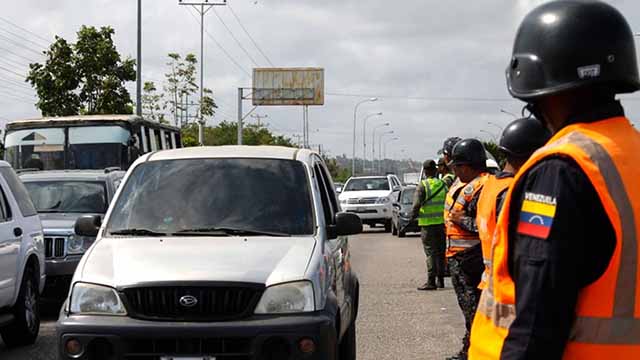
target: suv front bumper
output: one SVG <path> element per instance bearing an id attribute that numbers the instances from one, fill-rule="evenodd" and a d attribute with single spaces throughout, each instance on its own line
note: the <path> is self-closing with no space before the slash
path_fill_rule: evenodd
<path id="1" fill-rule="evenodd" d="M 390 204 L 340 204 L 343 211 L 356 214 L 363 220 L 390 220 L 392 217 L 392 208 Z"/>
<path id="2" fill-rule="evenodd" d="M 270 316 L 254 316 L 248 319 L 226 322 L 209 323 L 161 322 L 139 320 L 126 317 L 98 316 L 68 316 L 62 313 L 56 327 L 60 359 L 72 359 L 160 359 L 165 356 L 186 357 L 205 357 L 223 359 L 227 358 L 252 360 L 263 359 L 320 359 L 335 360 L 336 326 L 329 312 L 320 311 L 302 315 Z M 65 344 L 72 339 L 79 340 L 84 350 L 80 356 L 72 357 L 65 352 Z M 303 354 L 299 348 L 299 342 L 303 339 L 311 339 L 315 344 L 315 351 L 310 354 Z M 276 351 L 284 351 L 283 355 L 265 358 L 264 354 L 281 354 Z"/>

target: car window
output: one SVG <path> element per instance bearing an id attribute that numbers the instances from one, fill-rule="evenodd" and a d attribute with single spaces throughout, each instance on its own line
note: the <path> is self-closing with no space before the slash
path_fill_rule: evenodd
<path id="1" fill-rule="evenodd" d="M 12 214 L 11 211 L 4 189 L 3 190 L 1 186 L 0 189 L 0 222 L 5 222 L 11 219 Z"/>
<path id="2" fill-rule="evenodd" d="M 335 182 L 333 188 L 331 187 L 332 179 L 325 165 L 323 163 L 320 167 L 321 172 L 323 176 L 327 190 L 334 212 L 336 213 L 340 211 L 339 202 L 335 189 Z"/>
<path id="3" fill-rule="evenodd" d="M 32 202 L 28 193 L 23 184 L 15 173 L 14 170 L 8 167 L 0 167 L 0 172 L 4 178 L 8 185 L 11 192 L 15 198 L 23 217 L 28 217 L 33 216 L 38 214 Z"/>
<path id="4" fill-rule="evenodd" d="M 380 177 L 378 178 L 354 178 L 349 180 L 345 186 L 344 191 L 357 191 L 386 190 L 390 190 L 389 184 L 389 180 L 385 177 Z"/>
<path id="5" fill-rule="evenodd" d="M 409 205 L 413 204 L 413 200 L 415 195 L 415 188 L 407 188 L 409 189 L 404 189 L 401 193 L 401 198 L 400 200 L 401 204 L 405 205 Z"/>
<path id="6" fill-rule="evenodd" d="M 308 176 L 303 164 L 292 160 L 262 159 L 181 159 L 146 162 L 137 166 L 122 185 L 121 194 L 116 201 L 106 233 L 126 229 L 144 229 L 157 232 L 168 233 L 197 229 L 227 228 L 298 235 L 314 234 L 313 210 Z"/>
<path id="7" fill-rule="evenodd" d="M 102 182 L 76 181 L 29 181 L 24 183 L 30 195 L 34 205 L 39 213 L 105 213 L 107 209 L 107 201 L 106 184 Z"/>
<path id="8" fill-rule="evenodd" d="M 330 202 L 326 184 L 319 166 L 315 164 L 314 169 L 314 174 L 319 188 L 325 221 L 325 224 L 330 225 L 328 224 L 333 224 L 333 217 L 334 213 L 332 207 L 331 200 Z"/>

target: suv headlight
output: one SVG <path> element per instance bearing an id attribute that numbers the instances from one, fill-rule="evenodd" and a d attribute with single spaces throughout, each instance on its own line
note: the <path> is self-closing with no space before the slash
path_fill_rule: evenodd
<path id="1" fill-rule="evenodd" d="M 279 314 L 290 313 L 311 312 L 315 311 L 315 302 L 313 286 L 311 282 L 304 281 L 296 282 L 275 285 L 267 288 L 256 308 L 255 314 Z"/>
<path id="2" fill-rule="evenodd" d="M 87 237 L 75 235 L 71 235 L 67 240 L 67 254 L 72 254 L 74 255 L 79 254 L 83 254 L 89 247 L 96 238 L 91 237 Z"/>
<path id="3" fill-rule="evenodd" d="M 85 283 L 76 283 L 73 287 L 70 304 L 70 312 L 74 314 L 88 314 L 125 316 L 127 313 L 115 289 L 109 287 Z"/>
<path id="4" fill-rule="evenodd" d="M 391 200 L 387 197 L 381 197 L 377 199 L 376 203 L 379 204 L 385 204 L 389 202 Z"/>
<path id="5" fill-rule="evenodd" d="M 347 199 L 340 199 L 340 204 L 347 204 Z"/>

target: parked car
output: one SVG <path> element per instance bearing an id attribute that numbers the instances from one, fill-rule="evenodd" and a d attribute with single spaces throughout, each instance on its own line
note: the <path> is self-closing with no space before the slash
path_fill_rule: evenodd
<path id="1" fill-rule="evenodd" d="M 363 223 L 373 227 L 379 224 L 384 225 L 386 233 L 391 231 L 392 209 L 392 203 L 397 197 L 402 188 L 401 183 L 396 175 L 390 174 L 385 176 L 375 176 L 353 177 L 348 180 L 339 196 L 340 202 L 345 211 L 356 214 L 361 218 Z"/>
<path id="2" fill-rule="evenodd" d="M 43 296 L 53 300 L 63 299 L 68 292 L 73 273 L 82 256 L 93 243 L 96 238 L 80 236 L 74 233 L 74 226 L 77 219 L 82 215 L 89 214 L 104 216 L 109 203 L 113 197 L 118 186 L 124 175 L 123 171 L 113 169 L 99 170 L 34 171 L 21 173 L 20 176 L 37 210 L 41 220 L 44 233 L 47 284 Z"/>
<path id="3" fill-rule="evenodd" d="M 45 264 L 43 235 L 40 220 L 25 188 L 16 174 L 7 162 L 0 161 L 0 190 L 2 194 L 0 198 L 0 333 L 6 347 L 14 347 L 33 344 L 38 336 L 40 324 L 40 317 L 38 299 L 45 285 Z"/>
<path id="4" fill-rule="evenodd" d="M 410 213 L 412 209 L 413 201 L 416 189 L 415 185 L 403 189 L 399 194 L 397 198 L 392 205 L 393 206 L 392 215 L 392 234 L 401 238 L 405 237 L 407 232 L 420 232 L 420 229 L 418 225 L 417 219 L 411 220 L 410 217 Z"/>
<path id="5" fill-rule="evenodd" d="M 351 265 L 347 236 L 362 231 L 359 217 L 341 211 L 328 170 L 320 156 L 312 151 L 277 147 L 226 146 L 189 148 L 147 154 L 138 159 L 129 170 L 103 221 L 99 215 L 82 216 L 76 223 L 76 233 L 83 236 L 97 236 L 97 240 L 81 261 L 74 275 L 73 286 L 56 326 L 61 359 L 94 359 L 93 354 L 102 354 L 99 358 L 208 359 L 356 359 L 356 320 L 358 312 L 359 284 Z"/>

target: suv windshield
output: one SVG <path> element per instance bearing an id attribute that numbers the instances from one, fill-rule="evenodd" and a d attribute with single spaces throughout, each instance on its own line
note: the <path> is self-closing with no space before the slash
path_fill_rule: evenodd
<path id="1" fill-rule="evenodd" d="M 303 164 L 292 160 L 258 159 L 183 159 L 147 162 L 136 167 L 125 184 L 112 212 L 112 216 L 107 228 L 107 234 L 123 234 L 132 235 L 141 231 L 167 234 L 192 233 L 233 229 L 233 234 L 256 235 L 263 233 L 274 233 L 292 235 L 313 234 L 313 215 L 309 185 Z"/>
<path id="2" fill-rule="evenodd" d="M 390 190 L 389 183 L 388 179 L 384 177 L 378 178 L 356 178 L 349 180 L 345 187 L 344 191 L 359 191 L 382 190 Z"/>
<path id="3" fill-rule="evenodd" d="M 24 183 L 36 208 L 39 213 L 105 213 L 107 208 L 107 198 L 105 184 L 104 182 L 73 181 L 32 181 Z"/>
<path id="4" fill-rule="evenodd" d="M 409 205 L 413 204 L 413 200 L 415 192 L 415 188 L 409 188 L 402 191 L 401 200 L 401 204 L 404 205 Z"/>

